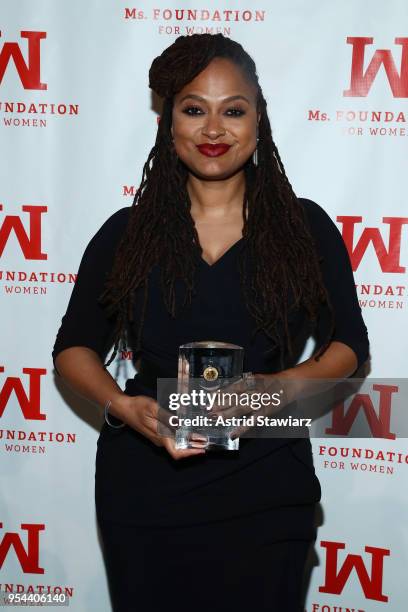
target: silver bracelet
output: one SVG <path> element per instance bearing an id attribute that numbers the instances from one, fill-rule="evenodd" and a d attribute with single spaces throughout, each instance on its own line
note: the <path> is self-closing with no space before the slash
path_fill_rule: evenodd
<path id="1" fill-rule="evenodd" d="M 111 401 L 109 400 L 108 400 L 104 407 L 104 415 L 105 421 L 110 427 L 115 428 L 120 428 L 125 426 L 127 424 L 123 423 L 119 425 L 114 425 L 109 421 L 108 414 L 109 414 L 108 411 L 111 405 Z"/>

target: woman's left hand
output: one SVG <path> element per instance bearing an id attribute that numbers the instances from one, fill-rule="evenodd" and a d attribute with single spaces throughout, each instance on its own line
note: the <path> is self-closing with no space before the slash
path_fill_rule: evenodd
<path id="1" fill-rule="evenodd" d="M 315 398 L 328 390 L 336 391 L 336 397 L 348 397 L 350 393 L 350 387 L 355 388 L 354 380 L 358 385 L 360 379 L 349 378 L 356 372 L 358 364 L 357 356 L 350 347 L 339 341 L 332 341 L 318 361 L 312 356 L 293 367 L 273 374 L 265 373 L 252 375 L 254 385 L 249 389 L 245 380 L 241 379 L 234 383 L 220 389 L 220 393 L 236 391 L 239 397 L 243 394 L 251 396 L 246 404 L 242 405 L 241 401 L 236 402 L 230 406 L 215 405 L 210 414 L 214 416 L 221 415 L 225 417 L 241 416 L 255 414 L 267 416 L 274 416 L 290 403 L 296 401 L 296 411 L 300 410 L 302 416 L 303 407 L 298 403 L 309 398 Z M 280 400 L 277 404 L 271 403 L 254 410 L 254 400 L 259 398 L 264 392 L 272 396 L 275 392 Z M 284 433 L 280 437 L 294 436 L 295 430 L 291 423 L 291 430 L 281 425 L 279 427 L 279 434 Z M 243 425 L 235 430 L 232 437 L 238 437 L 246 431 L 254 428 Z M 324 410 L 327 410 L 327 402 L 323 394 L 322 398 Z M 257 437 L 258 433 L 254 433 L 253 437 Z M 277 435 L 275 428 L 273 436 Z M 339 384 L 343 389 L 339 391 Z"/>
<path id="2" fill-rule="evenodd" d="M 272 417 L 282 410 L 282 408 L 290 402 L 287 386 L 279 374 L 257 373 L 250 376 L 248 382 L 244 377 L 232 383 L 223 387 L 219 390 L 222 399 L 225 394 L 237 394 L 236 398 L 232 397 L 226 396 L 228 403 L 215 403 L 208 415 L 215 421 L 220 415 L 225 419 L 248 417 L 254 414 L 257 416 L 267 416 Z M 240 436 L 245 432 L 253 428 L 252 426 L 243 424 L 235 428 L 231 436 L 232 439 Z"/>

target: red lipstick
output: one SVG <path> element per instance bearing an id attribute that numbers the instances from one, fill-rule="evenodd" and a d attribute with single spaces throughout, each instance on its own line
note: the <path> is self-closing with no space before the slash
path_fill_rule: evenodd
<path id="1" fill-rule="evenodd" d="M 232 146 L 224 143 L 214 144 L 204 143 L 206 144 L 197 145 L 198 150 L 204 155 L 211 157 L 217 157 L 222 155 L 226 153 L 230 148 Z"/>

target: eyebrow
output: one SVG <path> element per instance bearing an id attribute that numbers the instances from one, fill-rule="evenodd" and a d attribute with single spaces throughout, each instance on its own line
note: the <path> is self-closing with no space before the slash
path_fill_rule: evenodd
<path id="1" fill-rule="evenodd" d="M 250 101 L 245 96 L 241 95 L 235 95 L 224 99 L 223 102 L 231 102 L 237 100 L 243 100 L 250 104 Z M 187 99 L 192 99 L 200 101 L 205 102 L 204 98 L 195 94 L 189 94 L 185 96 L 179 101 L 180 103 Z"/>

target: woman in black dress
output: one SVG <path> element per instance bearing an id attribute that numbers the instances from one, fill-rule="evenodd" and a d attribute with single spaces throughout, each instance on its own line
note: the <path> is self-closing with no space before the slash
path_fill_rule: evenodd
<path id="1" fill-rule="evenodd" d="M 245 348 L 244 370 L 256 372 L 256 379 L 267 385 L 275 380 L 346 379 L 368 359 L 369 340 L 358 303 L 349 257 L 337 227 L 317 203 L 294 195 L 272 136 L 266 106 L 254 63 L 241 45 L 219 34 L 180 37 L 154 61 L 149 72 L 150 86 L 164 101 L 155 144 L 144 167 L 143 176 L 132 207 L 119 210 L 106 221 L 85 250 L 72 294 L 53 349 L 54 362 L 59 375 L 82 396 L 110 410 L 97 442 L 95 500 L 114 612 L 162 610 L 166 605 L 181 610 L 244 610 L 293 612 L 301 609 L 302 577 L 308 550 L 315 537 L 314 511 L 321 494 L 314 468 L 309 438 L 241 438 L 239 451 L 214 453 L 201 448 L 176 450 L 174 439 L 159 434 L 156 377 L 177 377 L 178 346 L 186 342 L 213 339 L 237 344 Z M 114 347 L 109 364 L 125 340 L 132 348 L 138 372 L 122 391 L 103 365 L 106 355 Z M 316 341 L 315 355 L 297 365 L 306 341 L 312 334 Z"/>

